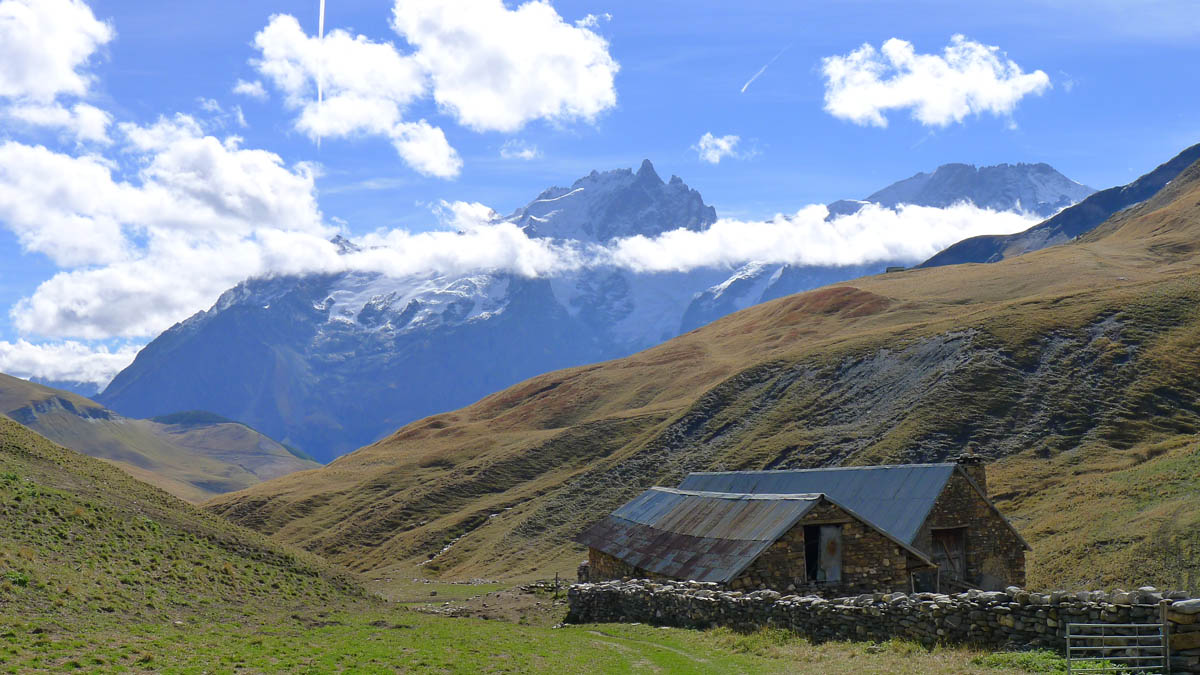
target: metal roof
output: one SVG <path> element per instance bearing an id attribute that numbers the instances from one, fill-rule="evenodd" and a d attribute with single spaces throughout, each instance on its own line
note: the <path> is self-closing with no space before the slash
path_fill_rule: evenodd
<path id="1" fill-rule="evenodd" d="M 729 582 L 821 500 L 820 494 L 735 494 L 654 487 L 649 489 L 588 529 L 577 538 L 578 542 L 611 555 L 635 567 L 669 577 L 704 581 Z"/>
<path id="2" fill-rule="evenodd" d="M 939 464 L 845 467 L 792 470 L 691 473 L 679 486 L 684 490 L 756 494 L 823 493 L 878 528 L 906 544 L 912 543 L 957 465 L 952 463 Z"/>

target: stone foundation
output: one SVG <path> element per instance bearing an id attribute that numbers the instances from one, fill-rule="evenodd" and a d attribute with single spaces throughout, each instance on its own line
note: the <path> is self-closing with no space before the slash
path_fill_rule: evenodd
<path id="1" fill-rule="evenodd" d="M 1171 636 L 1173 673 L 1200 673 L 1200 599 L 1186 599 L 1186 594 L 1145 588 L 1130 592 L 1031 593 L 1014 587 L 1002 592 L 969 591 L 958 595 L 879 593 L 826 600 L 815 596 L 782 595 L 774 591 L 742 592 L 721 590 L 715 583 L 636 581 L 573 585 L 568 594 L 570 609 L 567 622 L 637 622 L 689 628 L 724 626 L 739 630 L 774 627 L 787 629 L 817 641 L 911 639 L 930 646 L 940 643 L 967 644 L 993 649 L 1047 648 L 1064 651 L 1066 623 L 1158 623 L 1165 614 Z M 1118 646 L 1108 657 L 1124 654 Z"/>

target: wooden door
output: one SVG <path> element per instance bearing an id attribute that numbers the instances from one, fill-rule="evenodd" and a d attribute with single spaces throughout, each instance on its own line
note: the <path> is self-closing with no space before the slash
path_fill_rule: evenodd
<path id="1" fill-rule="evenodd" d="M 935 529 L 932 533 L 933 553 L 932 558 L 939 568 L 939 574 L 942 582 L 957 586 L 963 586 L 966 582 L 966 572 L 965 549 L 966 528 Z"/>

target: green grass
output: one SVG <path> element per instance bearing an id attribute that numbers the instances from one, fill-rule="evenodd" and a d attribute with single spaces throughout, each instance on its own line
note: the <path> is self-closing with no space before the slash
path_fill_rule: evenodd
<path id="1" fill-rule="evenodd" d="M 971 660 L 972 664 L 994 669 L 1003 669 L 1029 673 L 1068 673 L 1067 662 L 1063 656 L 1048 650 L 1035 650 L 1022 652 L 1002 652 L 980 655 Z M 1075 662 L 1075 668 L 1118 668 L 1117 672 L 1126 672 L 1124 668 L 1105 659 L 1093 659 Z"/>
<path id="2" fill-rule="evenodd" d="M 114 467 L 57 446 L 9 420 L 0 418 L 0 577 L 0 616 L 54 621 L 76 617 L 110 618 L 125 621 L 158 621 L 226 607 L 232 615 L 261 608 L 339 601 L 363 595 L 360 587 L 316 557 L 282 547 L 253 532 L 228 523 L 129 476 Z"/>
<path id="3" fill-rule="evenodd" d="M 178 626 L 171 622 L 125 624 L 98 622 L 82 633 L 67 624 L 0 621 L 0 673 L 80 669 L 119 672 L 213 673 L 252 672 L 326 673 L 334 672 L 549 673 L 893 673 L 902 674 L 996 673 L 995 668 L 971 665 L 980 653 L 964 649 L 926 649 L 907 643 L 828 643 L 819 646 L 778 630 L 743 635 L 720 629 L 704 632 L 635 625 L 589 625 L 548 628 L 521 626 L 503 622 L 435 617 L 402 609 L 347 606 L 314 614 L 283 614 L 232 621 L 202 616 Z"/>

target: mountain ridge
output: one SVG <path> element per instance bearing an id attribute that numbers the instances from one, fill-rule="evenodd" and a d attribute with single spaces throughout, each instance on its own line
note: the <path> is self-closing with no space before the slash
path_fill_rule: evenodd
<path id="1" fill-rule="evenodd" d="M 965 263 L 989 263 L 1069 241 L 1086 233 L 1120 211 L 1135 205 L 1155 195 L 1181 172 L 1200 159 L 1200 143 L 1184 150 L 1171 159 L 1126 185 L 1113 187 L 1090 195 L 1079 203 L 1022 232 L 1010 235 L 982 235 L 961 241 L 940 252 L 918 266 L 923 268 Z"/>

